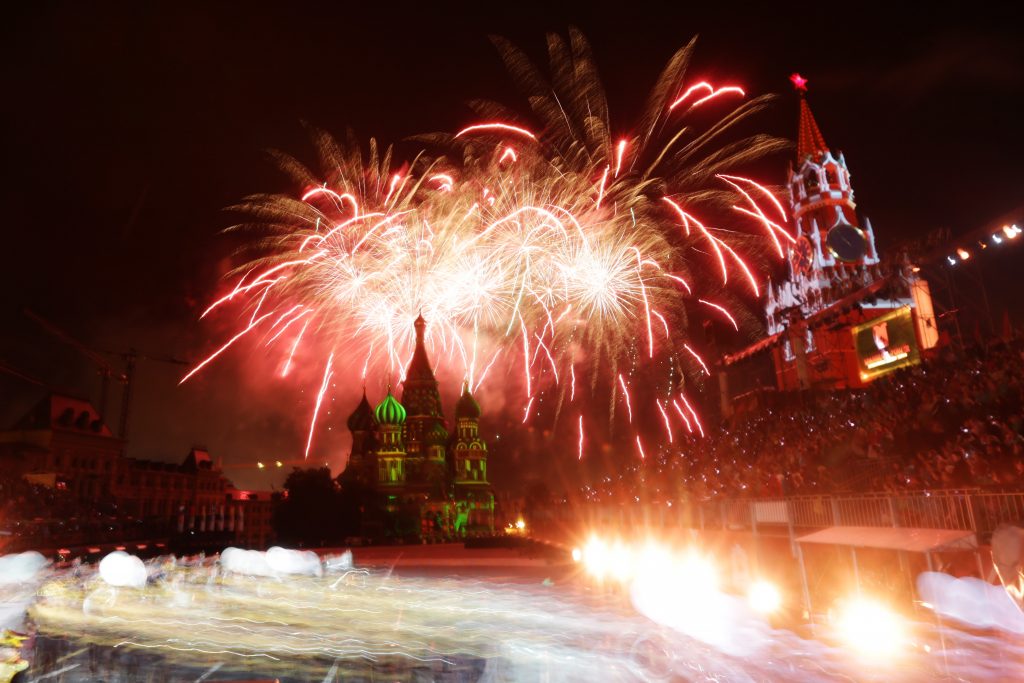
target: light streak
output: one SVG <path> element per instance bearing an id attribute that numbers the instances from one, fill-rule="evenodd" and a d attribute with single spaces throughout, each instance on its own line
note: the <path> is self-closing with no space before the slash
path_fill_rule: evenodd
<path id="1" fill-rule="evenodd" d="M 201 362 L 181 379 L 178 384 L 181 385 L 231 346 L 234 342 L 243 337 L 261 322 L 274 313 L 270 312 L 253 321 L 244 329 L 233 337 L 225 344 L 216 351 Z"/>
<path id="2" fill-rule="evenodd" d="M 618 143 L 616 151 L 616 165 L 614 177 L 618 177 L 619 174 L 622 167 L 622 163 L 628 140 L 624 139 Z"/>
<path id="3" fill-rule="evenodd" d="M 707 375 L 710 376 L 710 372 L 704 361 L 699 354 L 698 354 L 687 344 L 683 344 L 683 348 L 694 358 L 695 358 L 702 368 Z"/>
<path id="4" fill-rule="evenodd" d="M 384 204 L 387 205 L 400 181 L 402 181 L 402 175 L 399 173 L 395 173 L 392 178 L 387 194 L 384 199 Z"/>
<path id="5" fill-rule="evenodd" d="M 737 86 L 725 86 L 716 90 L 712 93 L 695 101 L 690 108 L 694 108 L 721 95 L 731 93 L 737 94 L 741 96 L 745 96 L 743 89 Z"/>
<path id="6" fill-rule="evenodd" d="M 348 193 L 338 193 L 325 187 L 315 187 L 303 194 L 301 200 L 305 202 L 314 196 L 322 193 L 330 195 L 340 206 L 347 200 L 351 205 L 354 213 L 358 218 L 359 212 L 359 206 L 356 197 Z"/>
<path id="7" fill-rule="evenodd" d="M 669 443 L 673 443 L 674 439 L 668 414 L 665 410 L 660 401 L 656 400 L 655 403 L 663 418 L 664 425 L 668 435 Z"/>
<path id="8" fill-rule="evenodd" d="M 716 89 L 709 83 L 703 81 L 697 83 L 690 87 L 678 98 L 669 106 L 669 111 L 673 110 L 678 106 L 686 102 L 690 96 L 699 90 L 706 91 L 707 94 L 696 100 L 690 105 L 689 109 L 694 108 L 721 95 L 732 93 L 745 97 L 745 92 L 739 86 L 725 86 Z"/>
<path id="9" fill-rule="evenodd" d="M 332 351 L 325 366 L 323 381 L 317 396 L 314 409 L 312 416 L 306 445 L 304 458 L 308 459 L 309 452 L 312 444 L 317 418 L 321 405 L 323 397 L 327 389 L 333 373 L 332 367 L 334 356 Z"/>
<path id="10" fill-rule="evenodd" d="M 689 402 L 684 394 L 680 391 L 680 398 L 692 417 L 696 425 L 701 436 L 704 437 L 704 431 L 698 415 Z"/>
<path id="11" fill-rule="evenodd" d="M 717 177 L 724 179 L 740 182 L 744 182 L 755 188 L 770 200 L 778 213 L 780 220 L 786 221 L 787 217 L 783 206 L 774 193 L 762 185 L 751 179 L 739 176 L 724 174 L 718 174 Z M 745 193 L 749 201 L 754 207 L 758 206 L 756 202 Z M 788 235 L 788 231 L 782 231 Z"/>
<path id="12" fill-rule="evenodd" d="M 306 309 L 292 318 L 285 324 L 267 341 L 266 345 L 268 346 L 274 342 L 278 338 L 289 329 L 292 324 L 306 316 L 313 313 L 313 309 Z M 288 311 L 282 318 L 290 314 L 293 311 Z M 280 323 L 280 319 L 275 323 L 275 327 Z M 301 308 L 301 305 L 296 306 Z"/>
<path id="13" fill-rule="evenodd" d="M 698 302 L 714 308 L 722 313 L 730 322 L 733 325 L 734 329 L 738 331 L 738 325 L 736 321 L 730 313 L 725 308 L 718 304 L 702 299 L 698 299 Z"/>
<path id="14" fill-rule="evenodd" d="M 674 398 L 672 404 L 681 418 L 684 422 L 687 428 L 688 432 L 692 433 L 693 431 L 691 423 L 689 419 L 684 412 L 682 408 Z"/>
<path id="15" fill-rule="evenodd" d="M 504 163 L 507 159 L 514 163 L 518 160 L 517 155 L 515 151 L 512 147 L 506 147 L 504 151 L 499 160 L 499 163 Z"/>
<path id="16" fill-rule="evenodd" d="M 658 318 L 662 324 L 664 331 L 666 340 L 670 339 L 670 334 L 667 322 L 663 315 L 656 311 L 652 311 L 652 314 Z"/>
<path id="17" fill-rule="evenodd" d="M 578 417 L 578 459 L 581 460 L 583 456 L 584 435 L 583 417 L 581 413 Z"/>
<path id="18" fill-rule="evenodd" d="M 620 372 L 618 376 L 619 383 L 622 388 L 626 403 L 629 420 L 631 424 L 633 420 L 630 395 L 626 384 Z"/>
<path id="19" fill-rule="evenodd" d="M 504 123 L 496 122 L 471 125 L 461 130 L 453 137 L 458 138 L 470 133 L 477 132 L 501 131 L 514 133 L 528 137 L 533 140 L 537 140 L 536 136 L 530 131 L 524 128 Z"/>
<path id="20" fill-rule="evenodd" d="M 435 174 L 428 179 L 432 182 L 438 182 L 438 190 L 451 192 L 454 187 L 454 179 L 449 174 Z"/>
<path id="21" fill-rule="evenodd" d="M 302 339 L 310 320 L 306 320 L 298 335 L 296 337 L 292 345 L 287 359 L 282 371 L 281 376 L 284 377 L 288 375 L 296 351 Z M 365 371 L 363 376 L 365 379 Z"/>
<path id="22" fill-rule="evenodd" d="M 599 210 L 604 196 L 605 187 L 610 169 L 610 167 L 606 166 L 602 175 L 599 187 L 598 196 L 596 202 L 596 208 Z"/>
<path id="23" fill-rule="evenodd" d="M 643 461 L 646 457 L 639 433 L 635 438 L 635 439 L 640 456 Z"/>

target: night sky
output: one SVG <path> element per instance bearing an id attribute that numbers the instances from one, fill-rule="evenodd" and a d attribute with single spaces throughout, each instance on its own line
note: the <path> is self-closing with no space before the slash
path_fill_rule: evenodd
<path id="1" fill-rule="evenodd" d="M 487 36 L 500 33 L 543 61 L 545 32 L 579 26 L 591 41 L 611 100 L 613 121 L 626 129 L 664 61 L 695 34 L 701 36 L 690 78 L 742 84 L 748 93 L 781 92 L 785 97 L 759 122 L 769 133 L 795 137 L 797 104 L 786 77 L 797 70 L 809 79 L 810 101 L 829 145 L 846 153 L 861 211 L 871 217 L 881 249 L 943 227 L 961 235 L 1024 205 L 1024 62 L 1023 17 L 975 3 L 953 12 L 929 6 L 926 16 L 899 9 L 897 3 L 860 13 L 849 3 L 776 3 L 745 11 L 740 3 L 625 3 L 609 10 L 587 5 L 399 3 L 282 3 L 275 8 L 249 3 L 21 3 L 5 17 L 3 72 L 5 155 L 1 361 L 43 381 L 97 399 L 99 383 L 87 362 L 19 313 L 27 305 L 96 349 L 198 358 L 225 330 L 194 322 L 202 305 L 220 287 L 234 243 L 220 232 L 233 221 L 222 209 L 248 193 L 292 190 L 265 156 L 272 147 L 313 160 L 303 121 L 342 135 L 349 125 L 361 136 L 393 141 L 425 131 L 458 129 L 474 120 L 465 101 L 483 95 L 523 108 Z M 247 378 L 249 351 L 241 350 L 196 383 L 177 388 L 181 367 L 141 360 L 132 412 L 131 456 L 180 461 L 193 443 L 204 444 L 228 466 L 301 453 L 309 413 L 294 406 L 309 399 L 294 386 L 262 391 Z M 0 418 L 6 427 L 46 392 L 39 386 L 0 373 Z M 340 429 L 358 380 L 342 378 L 332 416 Z M 277 477 L 250 468 L 227 471 L 242 485 L 267 486 Z M 761 179 L 780 184 L 787 160 L 780 158 Z M 324 443 L 320 458 L 338 467 L 344 457 Z"/>

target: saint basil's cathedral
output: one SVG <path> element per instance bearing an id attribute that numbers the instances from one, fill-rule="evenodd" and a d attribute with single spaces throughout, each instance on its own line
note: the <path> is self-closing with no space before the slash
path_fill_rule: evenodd
<path id="1" fill-rule="evenodd" d="M 479 435 L 480 406 L 471 394 L 467 383 L 455 405 L 454 433 L 449 432 L 442 408 L 440 393 L 424 344 L 426 322 L 420 315 L 414 322 L 416 338 L 414 352 L 402 384 L 401 402 L 393 395 L 389 386 L 385 397 L 373 408 L 365 395 L 346 422 L 353 439 L 346 474 L 372 492 L 376 509 L 366 511 L 366 531 L 371 535 L 417 536 L 427 540 L 490 534 L 494 532 L 494 494 L 487 478 L 487 444 Z"/>

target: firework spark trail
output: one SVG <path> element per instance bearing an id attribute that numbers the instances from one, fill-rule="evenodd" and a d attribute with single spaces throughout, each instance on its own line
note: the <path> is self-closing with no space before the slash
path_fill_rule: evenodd
<path id="1" fill-rule="evenodd" d="M 669 340 L 671 337 L 667 321 L 663 315 L 656 311 L 652 311 L 652 314 L 657 317 L 662 324 L 664 331 L 666 340 Z"/>
<path id="2" fill-rule="evenodd" d="M 499 357 L 497 352 L 493 355 L 491 360 L 485 368 L 472 391 L 476 391 L 483 382 L 491 368 Z"/>
<path id="3" fill-rule="evenodd" d="M 470 133 L 477 132 L 492 132 L 497 131 L 514 133 L 528 137 L 533 140 L 537 140 L 536 136 L 530 131 L 524 128 L 500 122 L 495 122 L 491 123 L 486 123 L 471 125 L 459 131 L 454 137 L 458 138 Z"/>
<path id="4" fill-rule="evenodd" d="M 627 408 L 628 415 L 630 424 L 633 422 L 633 416 L 631 407 L 631 403 L 629 391 L 621 373 L 618 376 L 618 380 L 623 392 Z"/>
<path id="5" fill-rule="evenodd" d="M 781 220 L 786 221 L 787 217 L 784 207 L 775 194 L 767 188 L 753 180 L 745 177 L 723 174 L 717 174 L 717 177 L 728 180 L 747 183 L 756 189 L 770 200 L 777 212 Z M 744 195 L 752 206 L 759 208 L 756 202 L 745 191 Z M 788 239 L 792 242 L 796 240 L 786 230 L 779 228 Z"/>
<path id="6" fill-rule="evenodd" d="M 203 312 L 201 318 L 222 307 L 241 306 L 250 325 L 185 376 L 186 380 L 261 322 L 266 308 L 276 316 L 264 346 L 286 358 L 281 376 L 287 375 L 301 347 L 322 358 L 333 352 L 340 366 L 362 362 L 363 376 L 402 374 L 413 343 L 410 321 L 421 313 L 430 323 L 426 342 L 440 370 L 468 379 L 478 389 L 486 378 L 522 373 L 522 384 L 508 391 L 529 404 L 570 372 L 569 401 L 577 400 L 576 363 L 597 377 L 632 355 L 645 332 L 649 366 L 678 355 L 663 311 L 682 310 L 688 297 L 715 296 L 715 263 L 726 286 L 733 271 L 759 291 L 751 257 L 761 258 L 760 244 L 776 244 L 785 216 L 769 218 L 782 207 L 764 186 L 732 173 L 741 165 L 783 148 L 781 142 L 764 136 L 727 140 L 724 131 L 763 108 L 764 98 L 747 99 L 741 88 L 702 82 L 675 93 L 684 76 L 680 69 L 666 69 L 644 122 L 645 135 L 611 137 L 612 126 L 593 65 L 585 58 L 571 65 L 568 81 L 527 89 L 551 94 L 529 100 L 538 127 L 489 118 L 450 134 L 423 136 L 428 149 L 401 165 L 373 141 L 368 157 L 354 144 L 323 143 L 321 155 L 327 178 L 291 159 L 281 165 L 307 189 L 296 195 L 260 195 L 236 207 L 256 221 L 237 226 L 264 231 L 249 251 L 256 256 L 230 273 L 238 281 Z M 691 123 L 688 112 L 724 95 L 719 125 L 706 113 Z M 730 204 L 743 212 L 714 213 L 715 229 L 694 217 Z M 655 349 L 651 315 L 659 318 L 668 343 Z M 743 230 L 743 256 L 727 241 Z M 499 47 L 514 74 L 515 55 Z M 303 327 L 295 338 L 287 336 L 301 318 Z M 481 374 L 477 361 L 489 355 L 491 360 Z M 762 211 L 756 202 L 766 197 L 773 205 Z M 722 173 L 707 179 L 707 163 Z M 553 57 L 553 73 L 567 66 Z M 670 330 L 685 342 L 686 328 Z M 592 352 L 579 361 L 579 347 Z M 542 351 L 548 362 L 534 363 Z"/>
<path id="7" fill-rule="evenodd" d="M 578 417 L 578 459 L 582 459 L 583 455 L 584 437 L 584 432 L 583 417 L 581 413 Z"/>
<path id="8" fill-rule="evenodd" d="M 642 444 L 641 437 L 637 433 L 635 440 L 641 460 L 645 460 L 646 458 L 645 452 Z"/>
<path id="9" fill-rule="evenodd" d="M 656 400 L 655 403 L 663 418 L 664 425 L 667 433 L 670 444 L 674 442 L 674 438 L 668 414 L 667 413 L 662 405 L 660 400 Z"/>
<path id="10" fill-rule="evenodd" d="M 684 394 L 681 391 L 679 396 L 685 406 L 692 417 L 696 425 L 701 436 L 704 437 L 704 431 L 700 420 L 696 412 L 689 402 Z"/>
<path id="11" fill-rule="evenodd" d="M 296 351 L 302 339 L 309 324 L 310 320 L 307 319 L 291 346 L 286 362 L 282 370 L 281 375 L 283 377 L 287 376 L 290 370 L 294 357 Z M 363 376 L 365 377 L 365 371 Z"/>
<path id="12" fill-rule="evenodd" d="M 700 90 L 706 91 L 707 94 L 691 103 L 688 109 L 692 109 L 721 95 L 732 93 L 744 96 L 745 92 L 737 86 L 724 86 L 717 89 L 707 82 L 702 81 L 690 87 L 668 107 L 670 111 L 683 104 L 696 92 Z"/>
<path id="13" fill-rule="evenodd" d="M 600 209 L 601 204 L 604 197 L 605 188 L 609 173 L 610 169 L 610 166 L 606 166 L 601 179 L 596 204 L 596 208 Z"/>
<path id="14" fill-rule="evenodd" d="M 333 372 L 332 366 L 335 354 L 331 353 L 326 364 L 322 384 L 318 393 L 310 425 L 309 432 L 304 457 L 308 458 L 314 435 L 317 418 L 322 402 L 325 393 L 329 385 Z"/>
<path id="15" fill-rule="evenodd" d="M 753 211 L 734 205 L 732 208 L 744 214 L 762 221 L 766 228 L 766 232 L 772 240 L 779 257 L 783 259 L 784 255 L 781 243 L 776 235 L 776 230 L 791 242 L 795 242 L 794 238 L 783 228 L 773 221 L 771 221 L 749 193 L 740 186 L 738 182 L 749 182 L 778 204 L 778 200 L 766 189 L 755 182 L 741 177 L 720 174 L 716 176 L 728 183 L 744 196 L 748 203 L 753 207 Z M 783 211 L 783 221 L 785 216 Z"/>
<path id="16" fill-rule="evenodd" d="M 233 337 L 225 344 L 186 374 L 177 384 L 181 385 L 231 346 L 235 342 L 247 334 L 264 320 L 274 314 L 270 312 L 253 321 L 244 329 Z"/>
<path id="17" fill-rule="evenodd" d="M 683 348 L 699 363 L 705 373 L 710 377 L 711 374 L 707 366 L 701 356 L 694 351 L 688 344 L 683 344 Z"/>
<path id="18" fill-rule="evenodd" d="M 677 400 L 673 399 L 672 404 L 685 424 L 689 433 L 693 433 L 692 425 L 689 419 L 684 412 L 682 408 L 678 403 Z"/>
<path id="19" fill-rule="evenodd" d="M 623 139 L 618 144 L 616 152 L 616 165 L 614 177 L 617 178 L 621 170 L 623 159 L 627 145 L 627 140 Z"/>
<path id="20" fill-rule="evenodd" d="M 526 423 L 530 415 L 530 411 L 532 407 L 535 398 L 531 396 L 529 400 L 526 405 L 524 412 L 524 416 L 522 422 L 524 424 Z"/>
<path id="21" fill-rule="evenodd" d="M 733 316 L 725 308 L 718 304 L 702 299 L 698 299 L 698 302 L 713 308 L 721 312 L 730 322 L 738 332 L 739 327 Z"/>

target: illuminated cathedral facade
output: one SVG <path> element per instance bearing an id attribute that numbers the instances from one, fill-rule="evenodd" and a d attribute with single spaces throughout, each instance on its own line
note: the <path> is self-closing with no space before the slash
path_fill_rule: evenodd
<path id="1" fill-rule="evenodd" d="M 438 386 L 424 344 L 426 322 L 420 315 L 415 322 L 415 348 L 402 387 L 401 400 L 397 399 L 389 386 L 386 396 L 373 408 L 365 393 L 346 423 L 353 439 L 346 473 L 372 492 L 376 509 L 366 511 L 364 524 L 368 535 L 391 537 L 418 537 L 424 540 L 440 540 L 490 534 L 494 532 L 494 497 L 487 473 L 487 445 L 479 433 L 480 407 L 465 384 L 454 410 L 454 431 L 450 432 L 444 415 Z"/>

